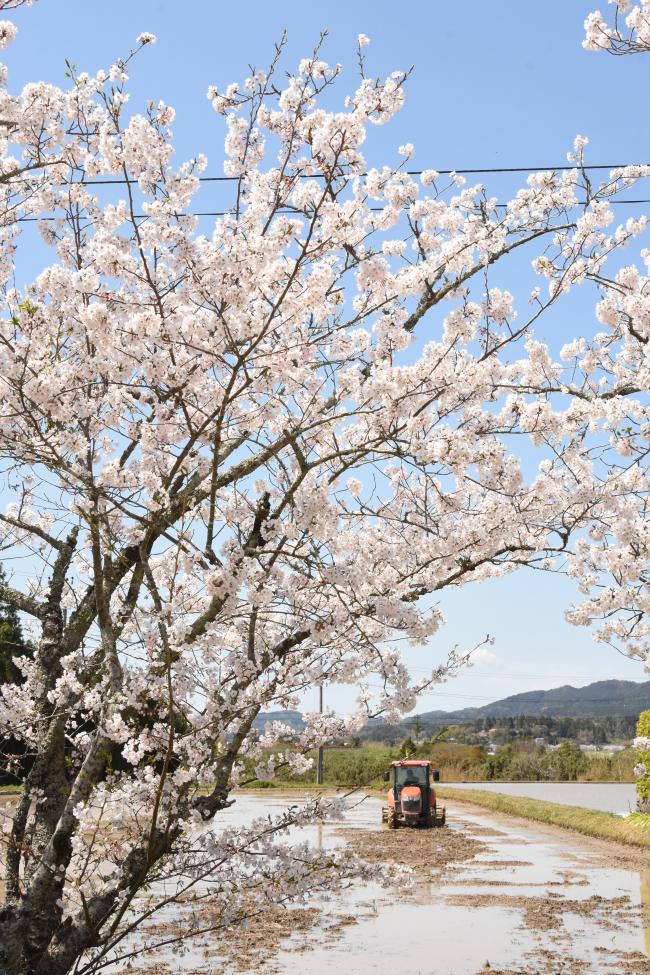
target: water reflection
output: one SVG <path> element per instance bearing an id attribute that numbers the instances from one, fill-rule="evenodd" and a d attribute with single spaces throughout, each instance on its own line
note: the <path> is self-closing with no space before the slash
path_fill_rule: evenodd
<path id="1" fill-rule="evenodd" d="M 645 952 L 646 956 L 650 958 L 650 870 L 642 870 L 640 874 L 640 900 L 642 907 L 642 921 L 644 928 L 644 936 Z"/>
<path id="2" fill-rule="evenodd" d="M 568 805 L 573 805 L 618 814 L 626 814 L 636 809 L 636 786 L 632 783 L 584 783 L 562 782 L 558 783 L 548 782 L 475 782 L 453 783 L 441 783 L 442 790 L 446 785 L 452 788 L 494 791 L 511 795 L 520 796 Z"/>

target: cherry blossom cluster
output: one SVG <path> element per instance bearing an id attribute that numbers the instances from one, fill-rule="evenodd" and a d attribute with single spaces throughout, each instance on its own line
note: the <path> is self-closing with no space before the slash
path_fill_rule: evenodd
<path id="1" fill-rule="evenodd" d="M 582 46 L 589 51 L 608 51 L 614 54 L 626 54 L 647 52 L 650 48 L 650 2 L 643 0 L 638 4 L 633 4 L 631 0 L 608 0 L 615 8 L 614 21 L 611 26 L 599 11 L 592 11 L 585 20 L 585 38 Z"/>

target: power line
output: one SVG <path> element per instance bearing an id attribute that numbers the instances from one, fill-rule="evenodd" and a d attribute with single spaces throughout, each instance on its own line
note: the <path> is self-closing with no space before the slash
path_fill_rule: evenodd
<path id="1" fill-rule="evenodd" d="M 233 215 L 234 209 L 224 211 L 191 211 L 174 214 L 178 217 L 220 217 Z M 53 222 L 64 217 L 50 216 L 34 216 L 30 217 L 19 217 L 13 223 L 30 222 Z M 631 205 L 650 204 L 650 198 L 640 198 L 638 199 L 609 199 L 609 203 L 615 205 Z M 275 213 L 280 214 L 291 214 L 295 216 L 302 216 L 302 212 L 292 208 L 280 208 Z M 143 220 L 150 219 L 148 214 L 134 214 L 132 219 Z M 384 208 L 379 207 L 366 208 L 371 212 L 383 212 Z M 495 208 L 505 208 L 508 204 L 495 204 Z M 585 205 L 585 201 L 577 201 L 576 206 Z"/>
<path id="2" fill-rule="evenodd" d="M 446 692 L 438 691 L 435 686 L 425 694 L 428 697 L 437 697 L 465 701 L 474 701 L 487 702 L 488 704 L 500 704 L 504 699 L 502 698 L 495 700 L 494 696 L 487 696 L 467 694 L 457 694 Z M 578 697 L 567 698 L 561 697 L 555 702 L 563 705 L 584 703 L 584 698 Z M 611 697 L 603 698 L 588 698 L 589 704 L 598 703 L 606 703 L 611 702 Z M 371 682 L 365 682 L 370 687 L 383 690 L 385 685 Z M 514 695 L 509 695 L 509 697 L 514 697 L 533 692 L 528 692 L 524 691 Z"/>
<path id="3" fill-rule="evenodd" d="M 456 174 L 460 175 L 477 174 L 520 173 L 564 171 L 570 171 L 578 169 L 592 171 L 626 168 L 632 165 L 647 166 L 647 163 L 621 164 L 565 165 L 547 166 L 503 167 L 445 170 L 435 170 L 441 175 L 447 175 Z M 423 171 L 407 171 L 407 175 L 422 175 Z"/>
<path id="4" fill-rule="evenodd" d="M 572 165 L 500 167 L 487 167 L 434 170 L 440 175 L 469 175 L 573 171 L 577 169 L 591 171 L 600 171 L 626 168 L 632 165 L 645 166 L 650 164 L 644 163 L 624 164 L 597 164 L 580 166 Z M 63 185 L 85 185 L 92 186 L 138 184 L 138 179 L 116 178 L 110 179 L 67 181 Z M 200 183 L 217 182 L 239 182 L 242 176 L 201 176 L 197 178 Z M 299 179 L 325 179 L 325 174 L 297 174 Z M 414 176 L 420 176 L 428 170 L 407 170 L 405 175 Z M 368 176 L 365 172 L 360 176 Z"/>
<path id="5" fill-rule="evenodd" d="M 490 167 L 435 170 L 440 175 L 464 175 L 503 174 L 571 171 L 578 169 L 589 171 L 600 171 L 626 168 L 631 165 L 645 166 L 650 164 L 644 163 L 628 164 L 596 164 L 577 167 L 569 165 L 546 166 Z M 128 178 L 113 178 L 92 180 L 64 181 L 61 186 L 99 186 L 137 185 L 139 180 Z M 197 176 L 198 183 L 227 182 L 239 182 L 242 177 L 230 176 Z M 177 216 L 212 217 L 223 217 L 231 214 L 232 210 L 225 211 L 191 211 Z M 650 204 L 650 198 L 638 199 L 612 199 L 608 202 L 618 205 L 639 205 Z M 52 216 L 20 217 L 14 222 L 27 222 L 54 221 L 61 218 Z M 297 174 L 299 179 L 325 179 L 325 174 Z M 278 209 L 277 213 L 287 213 L 296 214 L 300 212 L 290 207 Z M 427 170 L 407 170 L 405 175 L 420 176 Z M 383 207 L 370 207 L 370 212 L 382 212 Z M 147 214 L 135 214 L 134 219 L 147 219 Z M 507 204 L 495 204 L 496 208 L 504 208 Z M 585 205 L 583 200 L 575 205 Z M 369 175 L 364 172 L 361 176 Z"/>
<path id="6" fill-rule="evenodd" d="M 594 675 L 548 674 L 514 673 L 497 671 L 490 673 L 478 672 L 473 668 L 477 665 L 472 663 L 468 669 L 472 671 L 467 676 L 483 679 L 485 678 L 494 679 L 508 678 L 519 679 L 564 680 L 587 680 L 594 682 Z M 426 674 L 430 674 L 431 670 L 427 668 L 407 665 L 407 669 L 411 672 Z M 611 678 L 599 678 L 603 681 Z"/>

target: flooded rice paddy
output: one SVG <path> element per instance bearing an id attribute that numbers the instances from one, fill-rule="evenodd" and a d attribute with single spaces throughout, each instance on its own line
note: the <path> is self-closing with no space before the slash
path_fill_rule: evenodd
<path id="1" fill-rule="evenodd" d="M 477 782 L 451 783 L 443 783 L 451 788 L 487 790 L 516 796 L 520 796 L 568 805 L 573 805 L 618 814 L 625 814 L 635 810 L 636 803 L 636 786 L 632 783 L 549 783 L 537 782 L 513 783 Z"/>
<path id="2" fill-rule="evenodd" d="M 414 870 L 414 881 L 408 889 L 382 887 L 379 883 L 360 883 L 327 898 L 320 896 L 297 908 L 273 912 L 192 949 L 182 957 L 141 960 L 130 971 L 152 975 L 305 975 L 372 975 L 389 971 L 422 975 L 650 975 L 650 855 L 537 824 L 523 822 L 461 803 L 448 804 L 448 829 L 390 831 L 380 825 L 381 800 L 366 797 L 344 821 L 302 831 L 322 848 L 344 845 L 371 862 L 400 864 Z M 263 812 L 276 813 L 295 798 L 258 793 L 240 796 L 222 818 L 231 823 L 243 822 Z"/>

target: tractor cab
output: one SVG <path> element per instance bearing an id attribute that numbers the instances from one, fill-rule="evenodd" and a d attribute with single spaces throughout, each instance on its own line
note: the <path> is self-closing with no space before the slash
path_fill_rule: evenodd
<path id="1" fill-rule="evenodd" d="M 446 810 L 438 806 L 434 784 L 439 781 L 439 771 L 433 767 L 430 761 L 405 760 L 392 762 L 390 770 L 384 773 L 384 781 L 390 783 L 387 799 L 388 805 L 382 811 L 382 820 L 387 823 L 389 828 L 396 828 L 400 825 L 420 826 L 426 828 L 445 825 L 446 817 Z"/>

